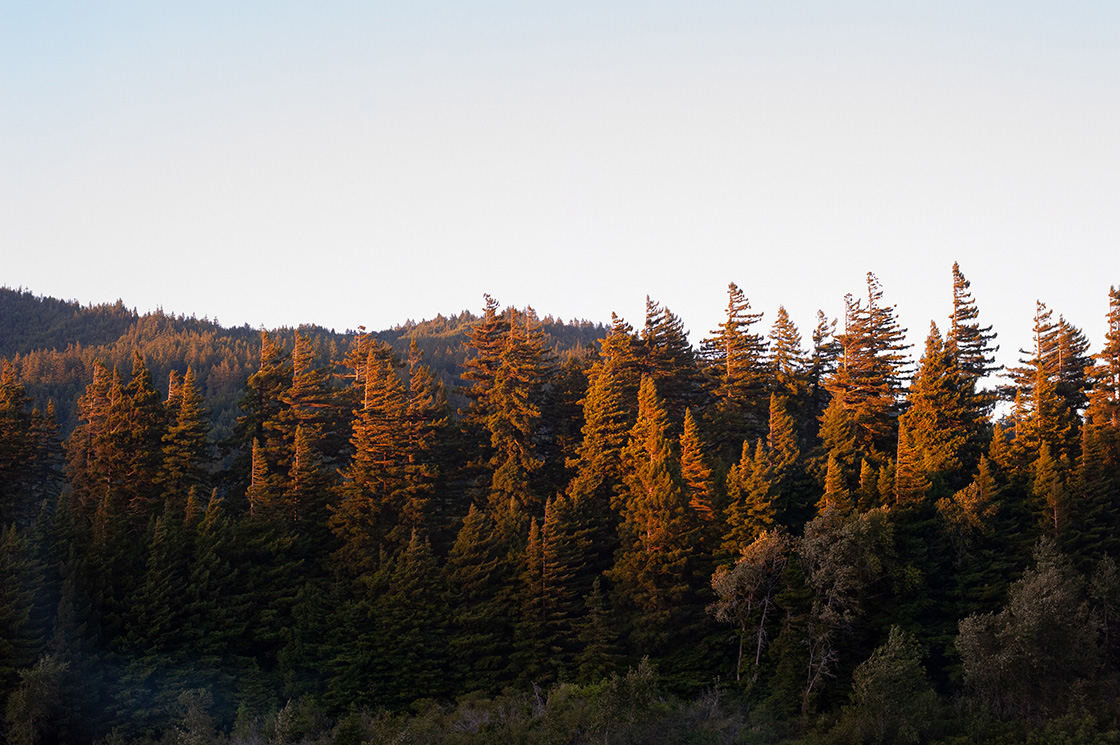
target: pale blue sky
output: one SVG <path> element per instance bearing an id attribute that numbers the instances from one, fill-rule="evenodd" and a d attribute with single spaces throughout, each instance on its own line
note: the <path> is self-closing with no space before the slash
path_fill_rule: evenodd
<path id="1" fill-rule="evenodd" d="M 728 281 L 740 284 L 768 326 L 783 303 L 808 338 L 817 307 L 839 316 L 845 292 L 862 293 L 865 271 L 876 271 L 919 350 L 929 324 L 950 312 L 950 264 L 959 261 L 1010 362 L 1027 343 L 1036 297 L 1102 342 L 1109 284 L 1120 284 L 1120 3 L 957 2 L 903 3 L 694 2 L 435 3 L 11 2 L 0 8 L 0 284 L 84 302 L 112 301 L 266 327 L 312 322 L 335 328 L 374 327 L 482 307 L 482 293 L 547 314 L 607 321 L 614 310 L 639 327 L 647 293 L 680 314 L 696 342 L 722 319 Z"/>

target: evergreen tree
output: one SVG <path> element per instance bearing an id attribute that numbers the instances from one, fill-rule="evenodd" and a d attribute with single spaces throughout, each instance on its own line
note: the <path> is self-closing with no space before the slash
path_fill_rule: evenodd
<path id="1" fill-rule="evenodd" d="M 801 346 L 802 339 L 797 327 L 790 318 L 784 306 L 780 306 L 769 336 L 769 362 L 773 379 L 772 392 L 791 400 L 800 401 L 807 393 L 809 362 Z"/>
<path id="2" fill-rule="evenodd" d="M 1026 470 L 1038 455 L 1045 441 L 1054 457 L 1075 457 L 1078 442 L 1077 431 L 1079 408 L 1083 402 L 1085 360 L 1083 353 L 1087 344 L 1080 332 L 1061 319 L 1055 324 L 1052 320 L 1052 312 L 1040 300 L 1037 304 L 1033 329 L 1034 347 L 1032 351 L 1020 350 L 1022 354 L 1031 356 L 1020 360 L 1021 366 L 1008 371 L 1014 385 L 1004 393 L 1014 392 L 1015 404 L 1013 416 L 1015 423 L 1012 456 L 1017 477 L 1024 479 Z M 1079 372 L 1071 371 L 1071 365 L 1082 367 Z"/>
<path id="3" fill-rule="evenodd" d="M 535 492 L 535 479 L 543 464 L 537 454 L 537 443 L 540 414 L 540 395 L 553 372 L 553 358 L 546 346 L 538 320 L 531 308 L 525 313 L 510 313 L 509 330 L 504 338 L 490 396 L 487 401 L 488 416 L 486 424 L 491 446 L 489 500 L 496 510 L 507 510 L 512 514 L 532 514 L 539 506 L 539 498 Z"/>
<path id="4" fill-rule="evenodd" d="M 970 382 L 970 390 L 979 397 L 978 404 L 984 413 L 989 413 L 995 402 L 994 396 L 979 389 L 979 384 L 982 379 L 999 371 L 1003 368 L 994 364 L 994 354 L 1000 347 L 992 344 L 996 337 L 991 326 L 981 327 L 978 322 L 979 312 L 971 293 L 969 282 L 960 270 L 958 263 L 954 262 L 952 270 L 953 282 L 953 311 L 950 317 L 950 324 L 946 345 L 955 358 L 958 367 Z"/>
<path id="5" fill-rule="evenodd" d="M 510 583 L 510 569 L 507 550 L 489 513 L 471 504 L 443 568 L 450 606 L 449 655 L 452 676 L 458 690 L 492 692 L 497 690 L 506 670 L 512 634 L 510 601 L 506 589 Z"/>
<path id="6" fill-rule="evenodd" d="M 807 371 L 808 401 L 808 409 L 805 416 L 807 431 L 803 432 L 803 438 L 808 442 L 815 442 L 817 435 L 816 427 L 833 398 L 827 386 L 827 381 L 831 379 L 835 373 L 840 360 L 841 346 L 835 337 L 836 321 L 828 319 L 822 310 L 817 311 L 817 323 L 812 334 L 813 345 Z"/>
<path id="7" fill-rule="evenodd" d="M 771 482 L 771 473 L 766 451 L 761 440 L 756 445 L 753 455 L 749 444 L 744 443 L 740 461 L 729 469 L 727 480 L 728 505 L 725 519 L 726 527 L 722 547 L 727 555 L 736 556 L 766 530 L 770 529 L 775 520 L 775 510 Z"/>
<path id="8" fill-rule="evenodd" d="M 696 545 L 699 531 L 697 515 L 689 504 L 683 488 L 678 459 L 671 446 L 667 413 L 661 404 L 652 378 L 643 377 L 639 397 L 639 413 L 627 446 L 623 452 L 624 484 L 616 502 L 622 521 L 619 527 L 620 543 L 614 567 L 608 574 L 614 584 L 619 607 L 631 609 L 631 641 L 639 653 L 667 653 L 674 648 L 673 642 L 697 623 L 698 599 L 694 590 L 698 584 Z"/>
<path id="9" fill-rule="evenodd" d="M 665 307 L 647 297 L 645 323 L 641 333 L 641 356 L 644 374 L 649 375 L 663 400 L 674 433 L 679 433 L 685 410 L 691 407 L 701 409 L 705 402 L 705 381 L 695 353 L 688 340 L 688 334 L 680 318 Z"/>
<path id="10" fill-rule="evenodd" d="M 847 295 L 844 332 L 837 337 L 842 349 L 839 365 L 835 373 L 826 383 L 830 392 L 849 412 L 856 429 L 857 441 L 860 451 L 874 459 L 881 459 L 883 453 L 889 453 L 894 442 L 897 417 L 901 410 L 900 391 L 907 374 L 907 361 L 904 352 L 909 346 L 903 343 L 905 331 L 896 323 L 894 306 L 883 306 L 882 290 L 876 276 L 867 273 L 867 306 Z"/>
<path id="11" fill-rule="evenodd" d="M 1107 329 L 1104 346 L 1100 352 L 1094 356 L 1095 364 L 1087 373 L 1091 382 L 1090 404 L 1087 417 L 1096 425 L 1109 427 L 1113 432 L 1120 431 L 1120 288 L 1111 286 L 1109 296 L 1109 310 L 1107 316 Z"/>
<path id="12" fill-rule="evenodd" d="M 52 423 L 53 413 L 46 418 L 30 408 L 32 401 L 17 378 L 15 366 L 5 360 L 0 371 L 0 525 L 13 520 L 28 521 L 38 509 L 31 496 L 42 493 L 52 479 L 53 461 L 52 445 L 53 439 Z"/>
<path id="13" fill-rule="evenodd" d="M 729 298 L 726 319 L 701 346 L 706 371 L 714 382 L 713 430 L 717 432 L 721 450 L 733 452 L 744 441 L 752 441 L 763 435 L 769 375 L 766 339 L 760 334 L 752 331 L 752 327 L 761 320 L 763 313 L 750 313 L 750 303 L 738 287 L 732 282 L 728 289 Z"/>
<path id="14" fill-rule="evenodd" d="M 32 554 L 27 536 L 12 525 L 0 533 L 0 701 L 17 686 L 20 670 L 30 667 L 34 663 L 45 643 L 43 628 L 37 627 L 35 615 L 36 595 L 41 592 L 42 569 Z"/>
<path id="15" fill-rule="evenodd" d="M 925 474 L 941 487 L 941 491 L 954 491 L 965 486 L 963 482 L 974 469 L 979 460 L 984 437 L 984 411 L 975 405 L 968 374 L 961 370 L 951 348 L 943 344 L 938 329 L 932 324 L 919 369 L 908 391 L 908 409 L 900 420 L 910 439 L 907 444 Z M 901 426 L 898 465 L 902 467 Z"/>
<path id="16" fill-rule="evenodd" d="M 568 490 L 575 497 L 604 505 L 609 504 L 621 480 L 621 453 L 626 444 L 629 431 L 634 422 L 640 373 L 635 337 L 630 326 L 613 314 L 611 330 L 603 341 L 599 359 L 590 369 L 588 389 L 582 403 L 584 424 L 582 431 L 583 438 L 574 462 L 568 465 L 577 471 Z"/>
<path id="17" fill-rule="evenodd" d="M 209 424 L 202 397 L 197 387 L 193 371 L 190 367 L 180 383 L 176 374 L 172 372 L 167 406 L 170 423 L 163 437 L 162 462 L 157 480 L 163 490 L 165 499 L 183 505 L 192 488 L 204 486 L 208 479 L 206 467 L 210 459 Z"/>
<path id="18" fill-rule="evenodd" d="M 680 441 L 680 461 L 682 477 L 691 507 L 702 522 L 709 523 L 714 519 L 713 509 L 714 495 L 712 470 L 707 466 L 703 446 L 695 419 L 690 409 L 685 412 L 684 426 Z"/>

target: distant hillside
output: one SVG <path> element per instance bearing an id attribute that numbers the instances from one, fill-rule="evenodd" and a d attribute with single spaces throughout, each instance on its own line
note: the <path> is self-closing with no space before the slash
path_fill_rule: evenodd
<path id="1" fill-rule="evenodd" d="M 171 370 L 184 373 L 190 365 L 203 390 L 217 438 L 230 434 L 238 413 L 238 403 L 244 383 L 256 368 L 260 350 L 260 330 L 247 326 L 227 328 L 208 320 L 157 311 L 141 315 L 127 308 L 121 300 L 113 304 L 90 305 L 38 296 L 24 289 L 0 288 L 0 358 L 13 362 L 26 389 L 41 409 L 52 399 L 63 435 L 76 426 L 76 401 L 92 377 L 92 367 L 97 360 L 118 368 L 125 377 L 131 370 L 133 353 L 139 351 L 164 393 Z M 478 316 L 466 311 L 417 322 L 412 321 L 372 334 L 405 356 L 414 337 L 430 366 L 439 374 L 452 394 L 458 382 L 459 369 L 467 354 L 462 344 Z M 310 325 L 268 331 L 290 350 L 296 330 L 311 339 L 319 366 L 329 367 L 343 358 L 358 336 L 356 331 L 341 333 Z M 586 321 L 567 323 L 546 316 L 541 323 L 558 355 L 589 353 L 595 341 L 605 335 L 606 327 Z"/>

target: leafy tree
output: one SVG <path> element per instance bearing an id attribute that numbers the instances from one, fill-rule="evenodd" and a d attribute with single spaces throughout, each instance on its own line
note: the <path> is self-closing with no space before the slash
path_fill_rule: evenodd
<path id="1" fill-rule="evenodd" d="M 63 708 L 62 679 L 67 670 L 67 664 L 54 656 L 49 655 L 40 658 L 34 666 L 21 672 L 21 683 L 8 700 L 5 717 L 8 726 L 7 741 L 15 745 L 32 745 L 38 742 L 49 741 L 57 732 L 60 715 Z"/>
<path id="2" fill-rule="evenodd" d="M 740 682 L 744 668 L 744 646 L 749 642 L 753 648 L 754 660 L 746 663 L 752 687 L 758 681 L 764 651 L 769 638 L 768 622 L 773 625 L 777 613 L 776 596 L 780 588 L 780 581 L 794 546 L 790 537 L 780 530 L 764 531 L 751 543 L 743 547 L 741 557 L 730 567 L 720 565 L 712 577 L 711 584 L 717 600 L 706 609 L 717 621 L 734 625 L 739 641 L 735 677 Z"/>
<path id="3" fill-rule="evenodd" d="M 1000 716 L 1033 717 L 1059 712 L 1066 703 L 1075 683 L 1090 676 L 1098 661 L 1096 642 L 1097 631 L 1084 596 L 1084 580 L 1075 573 L 1067 558 L 1060 554 L 1052 541 L 1042 541 L 1035 551 L 1035 566 L 1011 587 L 1007 603 L 999 613 L 972 615 L 962 620 L 956 646 L 962 660 L 965 685 L 975 699 L 990 706 Z"/>
<path id="4" fill-rule="evenodd" d="M 864 743 L 916 743 L 922 741 L 937 716 L 937 698 L 921 663 L 921 650 L 915 637 L 892 625 L 887 641 L 875 650 L 869 658 L 858 666 L 853 673 L 852 704 L 849 714 Z"/>

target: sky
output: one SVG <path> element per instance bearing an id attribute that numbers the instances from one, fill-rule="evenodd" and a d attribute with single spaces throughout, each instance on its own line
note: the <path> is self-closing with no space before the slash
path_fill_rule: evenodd
<path id="1" fill-rule="evenodd" d="M 112 302 L 266 328 L 312 323 L 335 329 L 374 328 L 482 308 L 484 294 L 543 315 L 608 322 L 613 311 L 640 328 L 647 295 L 680 315 L 696 344 L 724 319 L 729 281 L 741 287 L 767 328 L 783 304 L 808 341 L 818 309 L 840 317 L 845 293 L 866 293 L 865 274 L 875 272 L 919 356 L 931 319 L 943 329 L 951 307 L 951 265 L 959 261 L 985 323 L 994 326 L 1006 365 L 1029 343 L 1036 299 L 1084 330 L 1097 350 L 1103 341 L 1109 287 L 1120 281 L 1120 2 L 685 2 L 579 0 L 530 2 L 65 2 L 9 0 L 0 5 L 0 285 L 85 303 Z"/>

